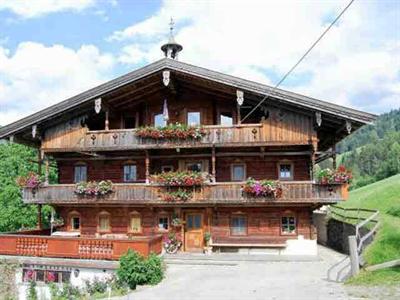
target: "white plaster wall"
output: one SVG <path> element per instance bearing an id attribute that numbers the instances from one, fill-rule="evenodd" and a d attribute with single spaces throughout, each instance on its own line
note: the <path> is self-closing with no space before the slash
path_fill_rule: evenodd
<path id="1" fill-rule="evenodd" d="M 298 239 L 288 240 L 286 244 L 287 244 L 286 248 L 281 251 L 282 256 L 283 255 L 311 255 L 315 256 L 318 255 L 317 245 L 317 241 L 316 240 L 312 240 L 304 239 L 304 236 L 300 235 L 299 234 Z"/>
<path id="2" fill-rule="evenodd" d="M 115 272 L 112 270 L 105 270 L 90 268 L 73 268 L 71 274 L 70 283 L 81 288 L 85 287 L 85 280 L 93 280 L 94 278 L 103 279 L 112 276 Z M 29 283 L 22 281 L 22 268 L 19 268 L 16 272 L 16 276 L 15 280 L 18 292 L 18 300 L 27 300 L 27 295 L 29 287 Z M 37 283 L 36 292 L 37 290 L 38 298 L 40 300 L 51 300 L 51 296 L 50 289 L 43 283 Z M 75 270 L 79 270 L 78 276 L 74 275 L 76 274 Z"/>

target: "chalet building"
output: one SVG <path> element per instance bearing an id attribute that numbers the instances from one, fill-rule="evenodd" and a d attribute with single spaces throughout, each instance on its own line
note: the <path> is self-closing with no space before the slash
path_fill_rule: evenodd
<path id="1" fill-rule="evenodd" d="M 346 199 L 346 186 L 338 184 L 319 184 L 313 177 L 314 166 L 319 161 L 335 154 L 335 144 L 358 128 L 375 120 L 374 115 L 312 98 L 206 69 L 178 61 L 177 56 L 183 48 L 172 39 L 162 47 L 165 58 L 47 108 L 0 129 L 0 138 L 39 149 L 39 172 L 45 179 L 40 186 L 23 189 L 23 202 L 38 205 L 38 230 L 0 235 L 0 254 L 59 258 L 116 260 L 130 247 L 145 255 L 152 251 L 161 254 L 164 239 L 172 232 L 183 242 L 180 251 L 202 252 L 205 246 L 205 237 L 211 237 L 209 243 L 215 251 L 261 251 L 278 254 L 316 254 L 316 231 L 312 219 L 312 212 L 323 205 L 333 204 Z M 42 227 L 41 209 L 44 204 L 53 206 L 60 223 L 47 230 Z M 179 185 L 164 175 L 189 171 L 202 176 L 200 182 Z M 262 180 L 272 180 L 269 193 L 246 191 L 247 178 L 252 178 L 254 190 Z M 58 171 L 58 181 L 55 185 L 48 182 L 49 169 L 55 166 Z M 98 188 L 101 181 L 106 185 L 104 195 L 90 195 Z M 169 131 L 158 129 L 169 125 Z M 92 182 L 89 187 L 81 182 Z"/>

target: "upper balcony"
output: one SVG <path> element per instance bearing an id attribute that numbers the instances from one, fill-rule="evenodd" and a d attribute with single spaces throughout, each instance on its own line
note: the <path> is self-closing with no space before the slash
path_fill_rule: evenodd
<path id="1" fill-rule="evenodd" d="M 155 204 L 158 205 L 172 205 L 176 204 L 188 206 L 193 205 L 235 205 L 244 203 L 258 205 L 297 203 L 334 203 L 345 200 L 347 187 L 343 185 L 323 185 L 314 183 L 311 181 L 292 181 L 288 182 L 282 182 L 282 197 L 278 198 L 268 197 L 250 197 L 242 192 L 243 183 L 237 182 L 228 182 L 210 183 L 202 186 L 186 188 L 192 193 L 191 198 L 186 201 L 172 202 L 168 202 L 162 198 L 166 191 L 173 188 L 164 186 L 149 184 L 114 184 L 112 193 L 101 197 L 83 196 L 79 196 L 74 192 L 75 188 L 75 184 L 66 184 L 50 185 L 42 187 L 35 191 L 31 189 L 24 189 L 23 197 L 24 203 L 49 204 L 85 204 L 89 203 L 104 204 L 120 204 L 143 205 Z"/>
<path id="2" fill-rule="evenodd" d="M 136 129 L 123 129 L 91 131 L 86 128 L 80 128 L 66 132 L 56 129 L 46 134 L 42 144 L 42 149 L 48 152 L 91 151 L 109 151 L 120 150 L 153 149 L 193 148 L 214 147 L 273 146 L 298 145 L 308 145 L 312 143 L 315 138 L 313 130 L 305 128 L 302 128 L 300 124 L 297 130 L 287 129 L 283 127 L 274 126 L 269 122 L 264 123 L 246 124 L 228 126 L 218 125 L 209 125 L 203 126 L 206 134 L 199 140 L 162 139 L 140 138 L 135 133 Z"/>

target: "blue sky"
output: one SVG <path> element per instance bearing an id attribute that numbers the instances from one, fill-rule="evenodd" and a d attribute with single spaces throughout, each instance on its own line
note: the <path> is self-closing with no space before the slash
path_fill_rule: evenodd
<path id="1" fill-rule="evenodd" d="M 201 1 L 65 0 L 0 0 L 0 125 L 4 125 L 108 80 L 161 58 L 160 45 L 167 39 L 169 18 L 173 16 L 176 22 L 176 39 L 184 48 L 179 60 L 237 76 L 274 85 L 280 78 L 297 60 L 347 3 L 343 0 L 275 1 Z M 357 0 L 339 22 L 282 86 L 287 89 L 325 100 L 371 112 L 380 113 L 400 107 L 400 0 L 366 1 Z"/>

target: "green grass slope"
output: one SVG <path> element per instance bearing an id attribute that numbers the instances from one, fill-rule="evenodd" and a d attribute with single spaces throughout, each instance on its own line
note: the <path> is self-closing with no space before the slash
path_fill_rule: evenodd
<path id="1" fill-rule="evenodd" d="M 351 191 L 349 200 L 339 205 L 342 207 L 358 207 L 362 208 L 375 209 L 380 211 L 380 217 L 381 225 L 373 243 L 369 245 L 364 253 L 366 261 L 370 265 L 376 264 L 400 258 L 400 214 L 392 213 L 400 210 L 400 174 L 393 176 L 358 189 Z M 391 210 L 392 214 L 387 213 Z"/>

